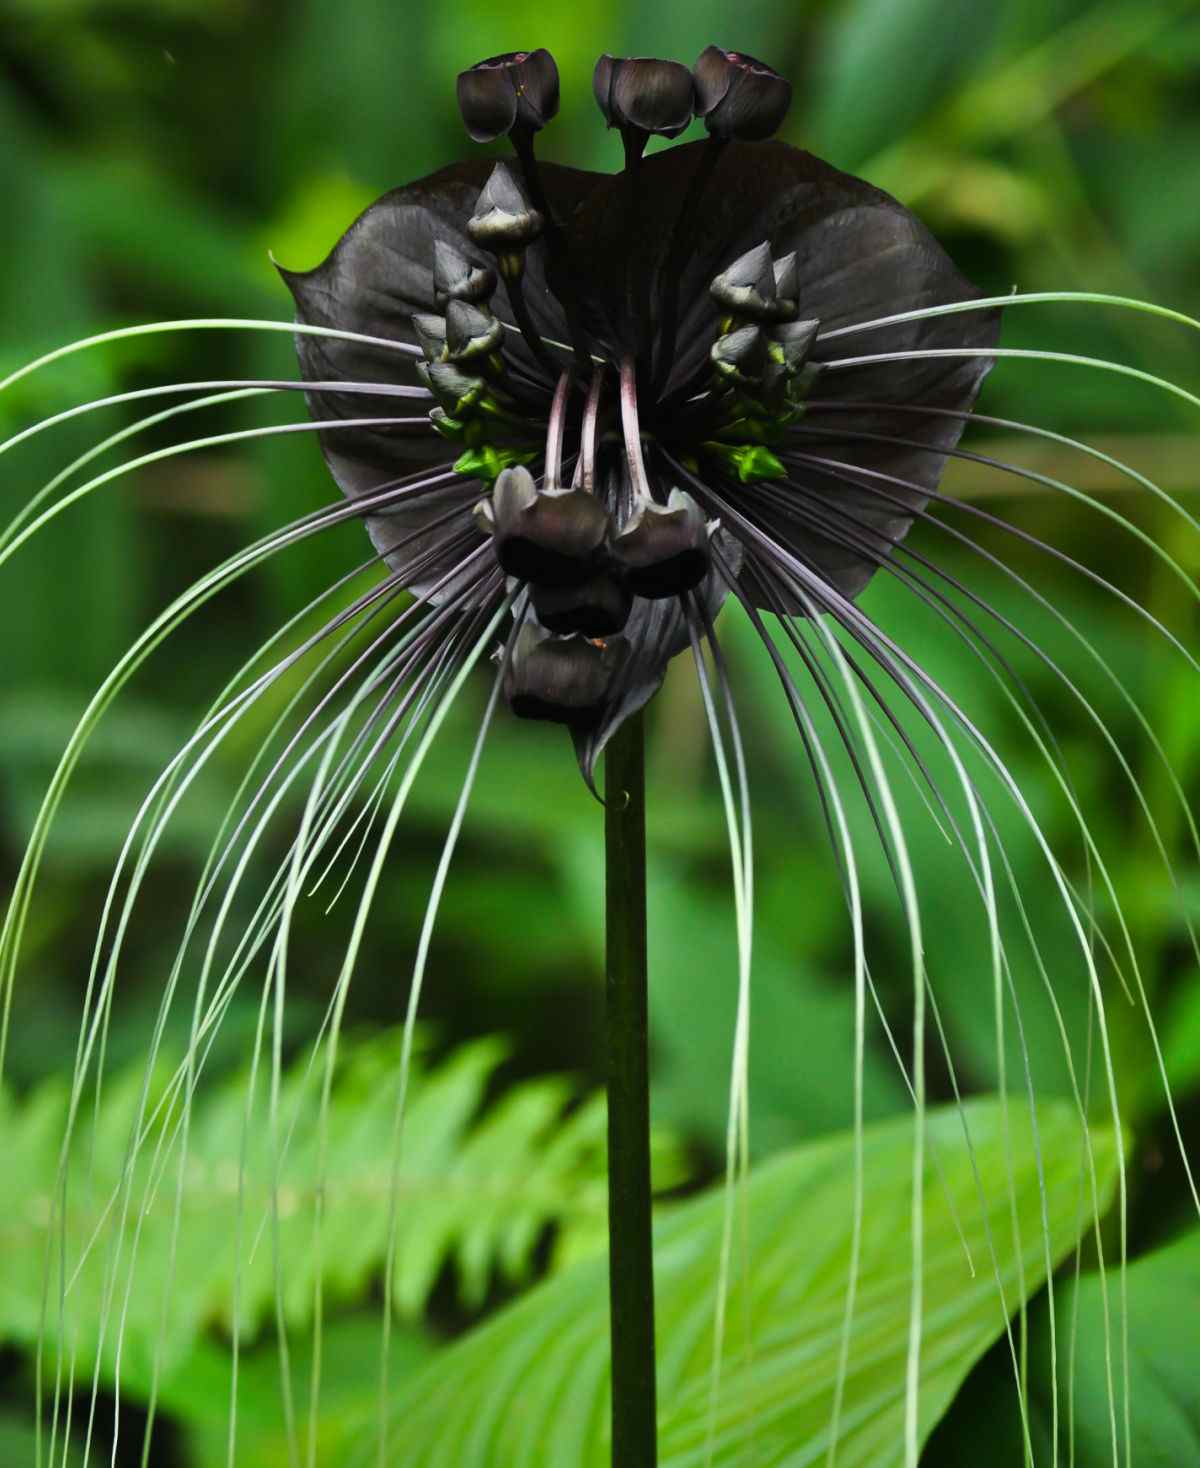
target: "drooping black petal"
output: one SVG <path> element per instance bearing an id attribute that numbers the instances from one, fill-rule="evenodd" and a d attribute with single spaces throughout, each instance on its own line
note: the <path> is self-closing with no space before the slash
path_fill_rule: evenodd
<path id="1" fill-rule="evenodd" d="M 418 343 L 411 316 L 438 311 L 434 277 L 436 246 L 448 246 L 477 279 L 491 275 L 491 261 L 467 236 L 466 227 L 493 166 L 485 160 L 458 164 L 385 195 L 354 222 L 325 261 L 309 272 L 280 271 L 295 300 L 297 321 L 410 344 Z M 431 430 L 356 428 L 321 433 L 324 456 L 341 490 L 351 498 L 361 497 L 416 469 L 452 463 L 458 451 Z M 299 335 L 296 345 L 302 375 L 308 380 L 420 385 L 413 357 L 370 344 Z M 458 480 L 426 498 L 402 503 L 386 515 L 369 515 L 366 523 L 373 542 L 400 574 L 429 548 L 423 540 L 411 541 L 401 553 L 389 554 L 397 544 L 457 505 L 460 529 L 473 531 L 472 508 L 486 490 L 477 480 Z M 420 408 L 392 397 L 322 391 L 308 395 L 310 412 L 318 420 L 395 416 L 420 417 Z M 538 332 L 561 341 L 567 332 L 561 307 L 546 285 L 543 257 L 537 247 L 529 252 L 524 295 Z M 568 217 L 601 176 L 552 165 L 542 165 L 542 180 L 555 211 Z M 539 380 L 542 369 L 514 329 L 505 331 L 505 351 L 528 379 Z M 516 327 L 506 294 L 499 290 L 489 302 L 490 309 L 509 328 Z M 449 569 L 449 562 L 434 566 L 413 588 L 421 591 Z M 545 384 L 547 402 L 554 384 Z"/>

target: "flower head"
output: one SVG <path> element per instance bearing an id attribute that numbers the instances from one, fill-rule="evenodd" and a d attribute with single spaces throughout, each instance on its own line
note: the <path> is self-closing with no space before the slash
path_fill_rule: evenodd
<path id="1" fill-rule="evenodd" d="M 989 365 L 988 355 L 919 357 L 898 368 L 887 356 L 916 349 L 986 349 L 996 340 L 996 314 L 984 310 L 875 327 L 871 362 L 843 368 L 840 331 L 918 308 L 970 300 L 976 293 L 916 218 L 888 195 L 792 146 L 756 139 L 776 126 L 787 103 L 787 84 L 750 57 L 709 47 L 692 73 L 674 61 L 600 59 L 594 82 L 608 123 L 643 134 L 680 132 L 698 106 L 714 138 L 641 159 L 639 146 L 615 176 L 538 163 L 526 146 L 519 167 L 463 161 L 386 195 L 357 219 L 324 264 L 306 273 L 284 272 L 302 323 L 379 338 L 381 345 L 304 335 L 299 347 L 328 461 L 345 494 L 362 502 L 370 535 L 401 584 L 462 617 L 517 595 L 506 690 L 516 713 L 559 720 L 572 730 L 586 775 L 613 729 L 656 692 L 670 658 L 690 644 L 689 622 L 710 620 L 731 593 L 755 608 L 792 612 L 833 610 L 861 592 L 933 491 Z M 551 116 L 548 53 L 515 53 L 462 72 L 459 97 L 476 135 L 496 136 L 529 106 Z M 336 389 L 336 382 L 424 384 L 431 396 L 427 418 L 395 420 L 390 400 Z M 837 468 L 793 461 L 799 428 Z M 385 344 L 419 344 L 422 362 Z"/>
<path id="2" fill-rule="evenodd" d="M 729 140 L 756 141 L 773 136 L 782 122 L 791 101 L 791 84 L 767 65 L 746 54 L 710 46 L 698 58 L 694 68 L 697 116 L 702 117 L 711 136 Z"/>
<path id="3" fill-rule="evenodd" d="M 1 447 L 88 410 L 190 388 L 223 390 L 155 413 L 137 428 L 249 393 L 306 391 L 314 422 L 274 424 L 251 435 L 316 431 L 345 500 L 290 523 L 200 579 L 147 629 L 90 705 L 51 783 L 0 939 L 0 982 L 11 981 L 46 831 L 87 732 L 151 647 L 216 590 L 286 546 L 344 520 L 363 519 L 376 552 L 252 654 L 148 794 L 123 845 L 97 938 L 75 1097 L 103 1042 L 118 963 L 144 872 L 175 805 L 229 733 L 320 650 L 263 743 L 218 832 L 163 999 L 164 1020 L 199 922 L 211 922 L 180 1090 L 189 1096 L 221 1015 L 251 964 L 266 962 L 261 1016 L 273 995 L 278 1035 L 293 912 L 340 862 L 372 853 L 330 1012 L 333 1041 L 364 926 L 410 788 L 465 680 L 490 649 L 498 662 L 415 952 L 408 1013 L 416 1015 L 434 916 L 493 713 L 501 696 L 516 716 L 566 725 L 589 783 L 604 741 L 655 694 L 674 655 L 692 648 L 727 810 L 738 921 L 738 1008 L 729 1131 L 731 1161 L 745 1164 L 752 874 L 748 781 L 715 623 L 731 599 L 767 647 L 809 760 L 851 918 L 859 1121 L 870 972 L 853 834 L 823 742 L 823 713 L 844 745 L 902 904 L 911 942 L 914 1015 L 911 1090 L 920 1116 L 924 1106 L 924 1005 L 940 940 L 960 997 L 970 985 L 949 937 L 924 927 L 914 871 L 957 906 L 960 890 L 927 855 L 911 862 L 873 724 L 911 761 L 934 822 L 979 898 L 996 1006 L 997 1072 L 1005 1090 L 1004 989 L 1021 1002 L 1000 926 L 1011 897 L 1039 980 L 1050 978 L 1039 949 L 1041 890 L 1011 861 L 975 761 L 1022 819 L 1074 934 L 1102 1045 L 1115 1136 L 1121 1131 L 1097 962 L 1123 963 L 1102 930 L 1105 908 L 1125 927 L 1114 887 L 1053 735 L 995 627 L 1063 683 L 1106 741 L 1146 818 L 1170 882 L 1185 895 L 1134 771 L 1099 711 L 1005 607 L 902 541 L 916 519 L 928 519 L 1038 602 L 1098 662 L 1160 754 L 1194 839 L 1183 788 L 1121 676 L 1073 624 L 987 546 L 933 515 L 946 458 L 967 457 L 1087 500 L 1051 476 L 957 447 L 996 346 L 998 301 L 983 301 L 919 222 L 891 197 L 782 142 L 772 142 L 791 97 L 787 81 L 746 54 L 708 47 L 691 70 L 669 60 L 600 58 L 593 81 L 604 119 L 622 135 L 626 166 L 615 176 L 537 163 L 533 139 L 558 110 L 558 68 L 544 50 L 492 57 L 459 75 L 459 103 L 472 138 L 511 140 L 516 162 L 463 161 L 390 193 L 366 211 L 316 270 L 283 274 L 296 300 L 303 379 L 160 384 L 56 413 Z M 1088 865 L 1082 881 L 1061 866 L 1021 787 L 965 708 L 856 603 L 878 569 L 945 625 L 1013 699 L 1073 817 Z M 251 857 L 296 777 L 310 779 L 301 824 L 227 962 L 221 946 Z M 78 496 L 132 467 L 248 435 L 242 431 L 173 445 L 99 474 L 23 524 L 64 477 L 51 481 L 0 537 L 0 561 Z M 957 510 L 1085 575 L 1161 633 L 1155 614 L 1059 549 L 967 502 Z M 1194 394 L 1138 369 L 1075 355 L 1009 348 L 1006 355 L 1067 361 L 1137 377 L 1196 404 Z M 1060 433 L 988 419 L 1090 456 L 1165 500 L 1150 479 Z M 910 1332 L 905 1413 L 908 1462 L 917 1461 L 919 1339 Z M 171 326 L 290 329 L 291 323 L 203 320 L 129 328 L 64 349 Z M 743 798 L 739 821 L 713 689 L 723 694 Z M 673 137 L 700 118 L 708 139 L 643 158 L 649 136 Z M 1092 294 L 1020 297 L 1129 306 L 1199 326 L 1176 312 Z M 1107 504 L 1104 515 L 1131 530 L 1196 594 L 1183 567 Z M 132 1134 L 134 1151 L 156 1136 L 148 1086 Z M 924 738 L 954 767 L 949 799 L 920 746 Z M 876 673 L 898 690 L 922 726 L 913 738 Z M 1070 1036 L 1053 1001 L 1073 1088 L 1073 1044 L 1094 1026 Z M 813 677 L 802 693 L 783 655 L 794 654 Z M 127 436 L 126 428 L 68 467 L 68 474 Z M 915 1300 L 920 1291 L 921 1229 L 913 1230 Z M 612 751 L 613 782 L 633 738 Z M 369 589 L 337 598 L 365 570 Z M 855 1262 L 847 1297 L 846 1342 L 853 1313 Z M 838 1443 L 839 1378 L 829 1442 Z"/>
<path id="4" fill-rule="evenodd" d="M 653 135 L 674 138 L 686 129 L 693 117 L 694 87 L 691 71 L 678 62 L 653 58 L 618 58 L 605 54 L 597 61 L 593 76 L 594 95 L 608 126 L 646 136 Z"/>
<path id="5" fill-rule="evenodd" d="M 458 102 L 470 136 L 474 142 L 486 143 L 517 130 L 532 132 L 539 130 L 557 114 L 559 102 L 559 77 L 554 59 L 546 49 L 539 49 L 531 52 L 512 52 L 485 59 L 459 74 L 457 81 Z"/>

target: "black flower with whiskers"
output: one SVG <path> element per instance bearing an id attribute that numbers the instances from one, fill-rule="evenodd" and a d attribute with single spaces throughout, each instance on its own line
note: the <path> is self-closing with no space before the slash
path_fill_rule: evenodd
<path id="1" fill-rule="evenodd" d="M 512 603 L 504 654 L 504 694 L 516 714 L 566 723 L 588 781 L 605 740 L 660 687 L 669 660 L 703 634 L 730 594 L 758 617 L 829 614 L 854 631 L 853 600 L 926 505 L 977 395 L 999 327 L 995 311 L 918 314 L 978 297 L 918 219 L 885 193 L 769 136 L 780 124 L 791 96 L 787 82 L 754 58 L 709 46 L 692 70 L 670 60 L 600 58 L 593 82 L 603 117 L 624 139 L 625 168 L 614 176 L 537 162 L 533 136 L 558 110 L 558 71 L 546 50 L 492 57 L 460 75 L 457 95 L 472 138 L 510 137 L 515 163 L 460 162 L 383 196 L 352 225 L 322 266 L 285 275 L 302 324 L 355 335 L 301 335 L 297 349 L 327 461 L 342 490 L 357 505 L 394 581 L 438 608 L 443 629 Z M 643 157 L 650 135 L 677 136 L 696 115 L 704 119 L 709 138 Z M 426 393 L 427 412 L 397 418 L 395 387 Z M 868 328 L 871 351 L 852 358 L 844 337 Z"/>
<path id="2" fill-rule="evenodd" d="M 0 391 L 68 354 L 125 337 L 214 327 L 296 333 L 303 378 L 157 383 L 55 412 L 0 442 L 0 453 L 93 410 L 186 394 L 99 441 L 36 492 L 0 533 L 0 566 L 50 519 L 116 477 L 201 449 L 275 436 L 316 432 L 345 499 L 273 530 L 197 579 L 147 626 L 92 698 L 57 765 L 22 859 L 0 932 L 0 1064 L 46 839 L 85 745 L 110 703 L 183 619 L 275 552 L 342 521 L 363 519 L 374 547 L 250 654 L 139 803 L 104 899 L 81 1011 L 82 1026 L 45 1246 L 44 1342 L 56 1350 L 53 1431 L 75 1380 L 73 1304 L 90 1309 L 85 1261 L 105 1259 L 91 1414 L 111 1315 L 116 1362 L 134 1293 L 133 1256 L 177 1140 L 181 1209 L 193 1102 L 216 1032 L 242 987 L 262 972 L 241 1164 L 260 1113 L 255 1092 L 272 1023 L 267 1151 L 261 1153 L 273 1225 L 279 1215 L 280 1167 L 303 1113 L 280 1108 L 285 998 L 295 915 L 340 866 L 364 868 L 357 906 L 303 1085 L 322 1050 L 313 1258 L 322 1259 L 330 1096 L 349 986 L 411 787 L 466 679 L 490 650 L 498 659 L 415 945 L 396 1095 L 382 1293 L 391 1322 L 413 1022 L 419 1011 L 433 928 L 480 758 L 501 694 L 518 717 L 560 722 L 570 730 L 585 780 L 608 743 L 604 816 L 612 1349 L 607 1362 L 582 1333 L 595 1402 L 612 1381 L 614 1463 L 653 1462 L 653 1340 L 643 739 L 634 716 L 659 688 L 674 655 L 691 648 L 729 830 L 737 936 L 737 1013 L 732 1034 L 726 1179 L 748 1167 L 753 886 L 748 767 L 715 627 L 729 598 L 765 644 L 813 775 L 853 936 L 854 1195 L 845 1312 L 828 1430 L 814 1436 L 811 1379 L 797 1385 L 791 1367 L 829 1347 L 827 1301 L 766 1362 L 776 1401 L 803 1399 L 805 1442 L 841 1443 L 863 1338 L 853 1331 L 864 1230 L 867 997 L 899 1062 L 918 1117 L 912 1136 L 911 1293 L 907 1330 L 890 1328 L 886 1352 L 869 1335 L 872 1382 L 904 1350 L 904 1463 L 916 1467 L 930 1399 L 921 1370 L 927 1011 L 960 1094 L 927 954 L 964 941 L 971 914 L 926 947 L 923 889 L 936 885 L 938 902 L 977 898 L 991 981 L 1004 1155 L 1009 1158 L 1007 1047 L 1015 1030 L 1031 1102 L 1051 1013 L 1082 1125 L 1093 1210 L 1102 1206 L 1088 1119 L 1093 1073 L 1104 1078 L 1115 1155 L 1122 1265 L 1128 1229 L 1114 1045 L 1101 974 L 1139 997 L 1193 1199 L 1199 1203 L 1165 1059 L 1104 845 L 1020 659 L 1047 673 L 1119 769 L 1111 829 L 1137 853 L 1135 892 L 1148 892 L 1145 873 L 1174 890 L 1183 929 L 1200 963 L 1200 933 L 1168 841 L 1200 846 L 1184 783 L 1122 672 L 1018 567 L 935 513 L 951 457 L 966 458 L 1095 506 L 1066 480 L 958 447 L 993 355 L 1105 369 L 1200 405 L 1200 395 L 1134 366 L 1057 351 L 997 347 L 999 306 L 1070 301 L 1148 313 L 1200 331 L 1182 312 L 1093 292 L 980 297 L 921 224 L 892 197 L 804 152 L 774 140 L 791 88 L 770 66 L 710 45 L 690 69 L 675 61 L 601 56 L 592 76 L 604 124 L 621 136 L 624 166 L 609 176 L 538 162 L 536 135 L 557 116 L 560 77 L 543 49 L 489 57 L 459 76 L 457 93 L 469 136 L 486 144 L 507 138 L 511 163 L 461 162 L 393 191 L 365 210 L 322 266 L 284 274 L 298 322 L 235 318 L 137 324 L 59 347 L 0 379 Z M 97 1226 L 76 1229 L 68 1203 L 68 1170 L 93 1159 L 79 1142 L 93 1077 L 98 1109 L 116 991 L 149 869 L 180 802 L 228 740 L 268 727 L 220 823 L 164 984 L 128 1143 Z M 856 604 L 881 568 L 997 682 L 1037 752 L 1034 798 L 1028 798 L 980 725 L 909 651 Z M 911 938 L 913 1024 L 910 1068 L 873 981 L 854 832 L 823 728 L 843 744 Z M 1013 617 L 913 546 L 901 544 L 914 520 L 929 520 L 1080 647 L 1161 764 L 1148 780 L 1128 757 L 1088 688 Z M 304 392 L 313 418 L 177 441 L 93 474 L 59 493 L 68 479 L 136 431 L 263 392 Z M 915 778 L 937 832 L 957 859 L 955 873 L 930 862 L 923 871 L 905 847 L 904 811 L 893 799 L 876 725 Z M 1185 658 L 1191 676 L 1200 660 L 1139 601 L 1063 550 L 967 502 L 957 508 L 1113 596 Z M 981 418 L 1102 463 L 1158 502 L 1172 503 L 1153 481 L 1109 453 L 1032 424 Z M 710 1432 L 717 1418 L 735 1195 L 729 1189 L 717 1274 Z M 991 1245 L 999 1237 L 981 1214 L 1004 1319 L 1033 1279 L 1014 1213 L 1012 1272 Z M 253 857 L 275 838 L 275 813 L 301 779 L 307 792 L 299 825 L 249 899 Z M 430 1442 L 444 1430 L 445 1403 L 468 1420 L 457 1356 L 421 1403 Z M 186 1057 L 162 1086 L 160 1044 L 194 974 Z M 1167 549 L 1109 504 L 1099 507 L 1200 600 L 1200 588 Z M 1036 808 L 1058 794 L 1082 870 L 1061 864 Z M 1034 1113 L 1046 1279 L 1069 1235 L 1053 1229 Z M 166 1290 L 138 1288 L 166 1327 L 181 1214 L 172 1224 Z M 703 1003 L 706 958 L 694 932 L 673 933 Z M 312 1402 L 320 1379 L 323 1270 L 314 1269 Z M 1027 1047 L 1023 985 L 1044 984 L 1048 1009 Z M 1160 830 L 1146 794 L 1166 776 L 1177 810 Z M 1059 1007 L 1058 969 L 1076 946 L 1074 1011 Z M 1005 848 L 1010 814 L 1037 865 L 1022 869 Z M 775 1414 L 760 1376 L 736 1416 Z M 652 137 L 672 140 L 702 121 L 707 137 L 645 156 Z M 236 1269 L 228 1319 L 253 1323 Z M 652 1445 L 639 1458 L 615 1429 L 643 1431 Z M 675 1416 L 667 1430 L 695 1442 L 699 1420 Z M 280 1337 L 292 1312 L 273 1269 Z M 813 1039 L 798 1025 L 796 1063 L 806 1064 Z M 387 1399 L 388 1330 L 381 1351 L 381 1404 Z M 1084 1218 L 1071 1183 L 1063 1217 Z M 381 1409 L 379 1461 L 390 1461 Z"/>

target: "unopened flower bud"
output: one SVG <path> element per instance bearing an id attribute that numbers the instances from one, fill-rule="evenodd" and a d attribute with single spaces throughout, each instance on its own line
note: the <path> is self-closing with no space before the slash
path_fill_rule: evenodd
<path id="1" fill-rule="evenodd" d="M 768 332 L 768 354 L 772 359 L 792 372 L 797 371 L 805 364 L 818 334 L 820 322 L 814 319 L 783 322 Z"/>
<path id="2" fill-rule="evenodd" d="M 595 97 L 609 127 L 674 138 L 684 131 L 692 119 L 694 92 L 691 72 L 679 62 L 650 58 L 615 58 L 605 53 L 596 64 L 593 79 Z"/>
<path id="3" fill-rule="evenodd" d="M 466 441 L 469 427 L 478 430 L 479 426 L 478 420 L 465 421 L 451 417 L 441 406 L 433 406 L 428 415 L 432 428 L 452 443 L 461 443 Z"/>
<path id="4" fill-rule="evenodd" d="M 467 233 L 476 244 L 498 255 L 521 250 L 541 235 L 544 221 L 541 214 L 527 200 L 511 170 L 502 162 L 497 164 L 480 194 L 473 214 L 466 224 Z"/>
<path id="5" fill-rule="evenodd" d="M 488 267 L 475 265 L 450 244 L 441 240 L 434 240 L 434 268 L 433 273 L 435 302 L 443 311 L 450 300 L 462 300 L 477 304 L 489 300 L 496 289 L 497 280 L 496 273 Z"/>
<path id="6" fill-rule="evenodd" d="M 796 251 L 792 251 L 774 262 L 774 271 L 777 303 L 780 310 L 786 310 L 790 318 L 798 308 L 799 284 L 799 275 Z"/>
<path id="7" fill-rule="evenodd" d="M 703 450 L 721 464 L 726 473 L 737 478 L 741 483 L 751 483 L 764 480 L 785 479 L 788 474 L 782 463 L 767 445 L 754 443 L 724 443 L 711 439 L 702 445 Z"/>
<path id="8" fill-rule="evenodd" d="M 758 141 L 771 137 L 779 128 L 789 108 L 791 97 L 791 84 L 771 68 L 747 54 L 709 46 L 699 57 L 693 69 L 697 115 L 702 117 L 710 134 L 723 140 Z"/>
<path id="9" fill-rule="evenodd" d="M 767 358 L 766 342 L 761 329 L 757 325 L 750 324 L 720 336 L 709 351 L 716 372 L 723 378 L 740 383 L 755 383 L 760 380 Z"/>
<path id="10" fill-rule="evenodd" d="M 451 417 L 457 418 L 476 405 L 487 390 L 487 384 L 482 378 L 464 373 L 453 363 L 446 361 L 436 361 L 428 364 L 422 376 L 426 376 L 430 387 L 443 407 Z"/>
<path id="11" fill-rule="evenodd" d="M 779 319 L 781 308 L 777 297 L 775 273 L 769 245 L 764 241 L 742 255 L 711 281 L 710 294 L 729 313 L 754 320 L 769 321 Z"/>
<path id="12" fill-rule="evenodd" d="M 447 355 L 450 361 L 462 362 L 494 352 L 502 339 L 503 329 L 499 320 L 487 311 L 462 300 L 453 300 L 448 304 L 445 326 L 445 342 Z"/>
<path id="13" fill-rule="evenodd" d="M 819 330 L 819 320 L 812 319 L 800 321 L 788 321 L 769 330 L 767 338 L 767 363 L 763 372 L 763 382 L 768 401 L 778 401 L 781 392 L 785 400 L 794 405 L 804 396 L 819 370 L 816 365 L 806 365 Z"/>
<path id="14" fill-rule="evenodd" d="M 424 313 L 414 313 L 411 319 L 414 332 L 427 362 L 436 362 L 444 360 L 447 328 L 445 319 L 440 316 Z"/>
<path id="15" fill-rule="evenodd" d="M 559 103 L 559 77 L 554 58 L 547 49 L 508 53 L 483 60 L 459 74 L 457 80 L 458 103 L 469 135 L 476 143 L 488 143 L 517 129 L 536 132 L 557 114 Z"/>

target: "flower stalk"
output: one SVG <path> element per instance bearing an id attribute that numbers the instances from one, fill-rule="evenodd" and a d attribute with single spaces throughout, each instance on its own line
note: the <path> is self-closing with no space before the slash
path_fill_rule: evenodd
<path id="1" fill-rule="evenodd" d="M 608 744 L 605 757 L 606 944 L 608 1107 L 609 1265 L 612 1380 L 612 1468 L 652 1468 L 656 1461 L 655 1339 L 650 1170 L 644 760 L 643 716 L 639 711 L 620 728 Z"/>

